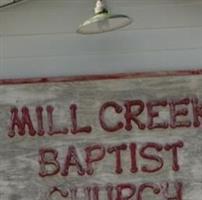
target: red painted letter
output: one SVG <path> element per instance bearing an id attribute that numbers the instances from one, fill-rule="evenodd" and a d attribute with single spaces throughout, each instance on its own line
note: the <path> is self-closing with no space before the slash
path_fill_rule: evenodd
<path id="1" fill-rule="evenodd" d="M 184 127 L 190 127 L 191 125 L 191 121 L 187 119 L 188 120 L 177 120 L 177 117 L 187 116 L 188 114 L 188 108 L 186 107 L 179 109 L 176 108 L 177 106 L 188 105 L 190 102 L 189 98 L 184 98 L 186 99 L 177 100 L 173 100 L 169 103 L 170 107 L 170 124 L 171 128 Z"/>
<path id="2" fill-rule="evenodd" d="M 29 135 L 32 136 L 33 136 L 37 133 L 36 132 L 34 128 L 30 117 L 29 110 L 27 107 L 23 107 L 22 110 L 22 115 L 21 120 L 18 114 L 18 109 L 15 107 L 11 109 L 11 118 L 8 136 L 13 137 L 14 137 L 16 133 L 15 131 L 15 127 L 19 128 L 18 129 L 18 133 L 20 136 L 24 136 L 25 134 L 25 127 L 27 126 L 29 131 Z"/>
<path id="3" fill-rule="evenodd" d="M 161 157 L 156 155 L 152 155 L 151 153 L 147 153 L 146 151 L 151 148 L 159 152 L 163 150 L 163 146 L 161 144 L 153 143 L 147 143 L 145 146 L 140 149 L 140 153 L 141 157 L 148 160 L 155 161 L 158 163 L 158 166 L 152 168 L 147 165 L 142 166 L 142 170 L 143 172 L 152 173 L 156 172 L 162 169 L 164 162 L 163 164 L 163 159 Z"/>
<path id="4" fill-rule="evenodd" d="M 123 126 L 124 126 L 122 122 L 120 122 L 120 121 L 115 124 L 117 125 L 111 125 L 111 126 L 106 122 L 107 120 L 105 118 L 106 110 L 110 108 L 110 107 L 114 109 L 116 113 L 120 114 L 122 111 L 123 110 L 122 107 L 115 102 L 107 102 L 103 104 L 100 110 L 99 115 L 100 124 L 102 128 L 106 131 L 111 132 L 115 132 L 123 128 Z"/>
<path id="5" fill-rule="evenodd" d="M 113 200 L 113 192 L 114 188 L 113 185 L 109 184 L 106 186 L 107 196 L 108 197 L 107 200 Z"/>
<path id="6" fill-rule="evenodd" d="M 71 116 L 72 126 L 71 132 L 72 134 L 83 133 L 90 133 L 92 130 L 91 126 L 79 127 L 77 121 L 78 123 L 77 114 L 77 106 L 76 104 L 72 104 L 70 107 Z"/>
<path id="7" fill-rule="evenodd" d="M 45 133 L 43 126 L 43 107 L 39 106 L 37 106 L 36 109 L 37 122 L 38 128 L 37 133 L 39 136 L 43 136 Z"/>
<path id="8" fill-rule="evenodd" d="M 137 200 L 143 200 L 143 196 L 142 198 L 144 190 L 148 189 L 152 189 L 154 194 L 159 194 L 161 190 L 160 191 L 160 187 L 156 184 L 150 183 L 144 183 L 146 184 L 142 184 L 139 188 L 137 198 Z"/>
<path id="9" fill-rule="evenodd" d="M 87 167 L 86 172 L 88 175 L 92 175 L 94 172 L 94 168 L 93 170 L 92 164 L 97 161 L 99 161 L 103 159 L 105 155 L 105 150 L 104 146 L 100 145 L 91 145 L 93 146 L 89 146 L 85 148 L 86 154 L 86 161 Z M 93 152 L 94 154 L 96 156 L 93 156 Z"/>
<path id="10" fill-rule="evenodd" d="M 85 171 L 81 163 L 77 154 L 76 149 L 74 146 L 69 146 L 67 155 L 65 161 L 63 171 L 61 173 L 62 176 L 68 176 L 69 172 L 69 167 L 72 166 L 76 166 L 78 175 L 83 176 L 85 173 Z"/>
<path id="11" fill-rule="evenodd" d="M 154 122 L 154 119 L 158 117 L 159 117 L 159 113 L 158 111 L 154 111 L 153 109 L 154 107 L 163 106 L 163 107 L 167 106 L 167 102 L 168 101 L 164 100 L 159 101 L 161 100 L 157 101 L 151 101 L 147 103 L 148 119 L 148 128 L 150 129 L 161 128 L 165 129 L 168 128 L 168 123 L 166 122 Z"/>
<path id="12" fill-rule="evenodd" d="M 114 171 L 118 174 L 121 174 L 123 170 L 122 168 L 121 159 L 121 152 L 122 150 L 126 150 L 127 149 L 127 145 L 126 144 L 122 144 L 118 146 L 115 146 L 109 147 L 107 151 L 109 152 L 107 153 L 111 153 L 115 152 L 116 166 L 116 170 Z"/>
<path id="13" fill-rule="evenodd" d="M 193 123 L 194 127 L 199 127 L 201 123 L 200 124 L 199 116 L 201 119 L 202 115 L 202 104 L 200 103 L 199 102 L 198 98 L 196 98 L 198 97 L 194 98 L 191 100 L 193 109 Z"/>
<path id="14" fill-rule="evenodd" d="M 132 121 L 135 122 L 139 129 L 145 129 L 145 124 L 142 123 L 138 118 L 138 117 L 144 110 L 144 102 L 143 102 L 140 100 L 136 100 L 132 101 L 127 101 L 125 104 L 126 111 L 125 116 L 126 123 L 125 128 L 125 129 L 129 131 L 132 130 L 133 126 L 132 125 Z M 133 107 L 137 107 L 136 106 L 138 107 L 136 111 L 133 111 Z"/>
<path id="15" fill-rule="evenodd" d="M 137 152 L 137 145 L 134 143 L 132 143 L 128 146 L 130 147 L 131 161 L 131 170 L 130 168 L 131 173 L 136 173 L 138 171 L 137 162 L 137 154 L 136 156 Z"/>
<path id="16" fill-rule="evenodd" d="M 39 176 L 43 177 L 47 176 L 51 176 L 55 175 L 59 172 L 60 168 L 60 165 L 58 161 L 57 162 L 58 153 L 55 149 L 47 148 L 43 148 L 39 150 L 39 159 L 40 169 Z M 51 170 L 49 170 L 45 167 L 47 166 L 51 166 L 55 168 L 51 168 Z"/>
<path id="17" fill-rule="evenodd" d="M 185 144 L 181 141 L 179 141 L 173 144 L 166 144 L 165 146 L 165 150 L 168 151 L 172 150 L 173 160 L 172 169 L 175 171 L 179 171 L 180 169 L 180 167 L 178 163 L 178 148 L 182 148 L 184 145 Z"/>
<path id="18" fill-rule="evenodd" d="M 135 185 L 131 184 L 128 184 L 127 183 L 123 184 L 117 185 L 116 189 L 117 191 L 117 196 L 116 200 L 128 200 L 133 199 L 131 198 L 135 195 L 136 189 Z"/>
<path id="19" fill-rule="evenodd" d="M 49 105 L 48 107 L 47 105 L 46 111 L 47 109 L 48 124 L 49 129 L 48 134 L 52 136 L 52 135 L 59 134 L 66 134 L 68 133 L 68 129 L 66 128 L 65 128 L 62 130 L 55 130 L 53 119 L 53 115 L 54 107 Z"/>
<path id="20" fill-rule="evenodd" d="M 166 200 L 183 200 L 182 195 L 183 188 L 183 184 L 181 182 L 177 182 L 175 183 L 174 184 L 175 194 L 169 194 L 169 191 L 170 184 L 168 183 L 166 183 L 166 186 L 163 192 L 163 195 Z M 173 189 L 170 190 L 171 191 L 173 191 Z"/>
<path id="21" fill-rule="evenodd" d="M 61 197 L 66 198 L 69 196 L 69 192 L 67 191 L 63 191 L 59 188 L 55 186 L 51 189 L 51 190 L 49 194 L 49 198 L 50 196 L 51 200 L 54 193 L 59 193 Z"/>

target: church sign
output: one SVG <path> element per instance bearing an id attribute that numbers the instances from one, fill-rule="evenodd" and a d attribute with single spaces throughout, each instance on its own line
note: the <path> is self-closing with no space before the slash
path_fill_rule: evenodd
<path id="1" fill-rule="evenodd" d="M 127 74 L 80 77 L 24 80 L 0 80 L 0 199 L 9 200 L 198 200 L 202 194 L 202 73 L 198 71 L 184 72 L 174 72 Z"/>

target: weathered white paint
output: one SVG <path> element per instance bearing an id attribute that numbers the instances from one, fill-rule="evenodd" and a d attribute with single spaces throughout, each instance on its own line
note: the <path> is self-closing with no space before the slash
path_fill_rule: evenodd
<path id="1" fill-rule="evenodd" d="M 105 130 L 101 127 L 99 120 L 99 111 L 103 104 L 110 101 L 114 101 L 123 107 L 123 111 L 118 114 L 112 109 L 108 108 L 104 116 L 104 118 L 109 126 L 113 126 L 119 120 L 125 124 L 124 116 L 125 110 L 123 105 L 127 101 L 139 99 L 145 103 L 145 107 L 139 118 L 144 123 L 148 125 L 147 116 L 148 118 L 146 103 L 152 100 L 165 100 L 169 102 L 186 98 L 192 99 L 197 97 L 202 104 L 202 75 L 196 76 L 176 76 L 145 78 L 132 78 L 112 80 L 103 80 L 79 82 L 36 83 L 34 84 L 4 85 L 0 86 L 0 162 L 0 198 L 6 200 L 84 200 L 83 193 L 81 188 L 96 184 L 103 187 L 101 193 L 99 194 L 100 200 L 109 200 L 104 189 L 108 184 L 116 185 L 122 183 L 132 183 L 138 186 L 145 183 L 156 183 L 161 189 L 159 195 L 155 195 L 150 188 L 144 191 L 144 200 L 168 200 L 165 195 L 171 198 L 176 196 L 176 189 L 172 186 L 176 182 L 181 182 L 183 186 L 182 189 L 182 197 L 174 198 L 177 200 L 199 200 L 202 192 L 202 159 L 201 155 L 202 145 L 202 140 L 201 127 L 194 127 L 193 107 L 191 101 L 186 105 L 180 105 L 176 106 L 176 110 L 180 110 L 184 108 L 189 110 L 186 116 L 178 116 L 177 121 L 191 120 L 192 124 L 189 128 L 159 128 L 151 130 L 147 129 L 141 130 L 137 128 L 136 124 L 132 121 L 132 130 L 128 131 L 124 128 L 123 129 L 112 133 Z M 150 168 L 155 168 L 159 166 L 159 162 L 143 158 L 137 152 L 137 162 L 138 170 L 135 174 L 130 172 L 131 163 L 129 147 L 124 151 L 121 152 L 121 160 L 123 171 L 120 175 L 115 173 L 115 155 L 106 153 L 105 157 L 99 161 L 93 163 L 94 174 L 90 175 L 79 176 L 76 172 L 77 168 L 74 166 L 70 166 L 69 175 L 61 176 L 68 148 L 73 145 L 77 148 L 77 152 L 81 162 L 86 170 L 86 155 L 84 149 L 89 146 L 100 144 L 106 148 L 117 145 L 124 144 L 136 143 L 139 149 L 150 142 L 156 143 L 160 145 L 164 145 L 178 142 L 179 140 L 185 145 L 177 150 L 178 157 L 179 171 L 172 170 L 173 158 L 171 151 L 168 152 L 163 149 L 158 152 L 154 149 L 147 149 L 147 153 L 161 157 L 165 161 L 162 169 L 154 173 L 147 173 L 142 171 L 141 167 L 145 165 Z M 27 127 L 24 136 L 18 136 L 18 126 L 12 129 L 13 116 L 10 109 L 16 106 L 19 111 L 19 116 L 21 116 L 21 107 L 27 106 L 35 130 L 37 130 L 37 121 L 35 109 L 39 105 L 44 108 L 43 115 L 43 125 L 45 132 L 45 136 L 30 136 Z M 91 133 L 79 133 L 75 135 L 70 132 L 66 134 L 49 135 L 49 126 L 47 118 L 46 108 L 49 104 L 54 107 L 53 118 L 54 124 L 54 128 L 62 130 L 67 127 L 71 130 L 72 127 L 70 110 L 69 106 L 76 103 L 78 107 L 77 114 L 77 122 L 80 127 L 89 125 L 93 128 Z M 61 170 L 55 175 L 43 177 L 38 175 L 42 168 L 39 162 L 41 159 L 39 152 L 43 148 L 52 148 L 59 152 L 57 160 L 60 162 Z M 154 121 L 155 123 L 165 121 L 170 124 L 170 111 L 168 103 L 166 106 L 158 106 L 153 108 L 153 112 L 159 112 L 159 116 Z M 78 198 L 62 198 L 58 192 L 50 193 L 55 186 L 64 192 L 75 187 L 79 187 Z M 45 165 L 45 169 L 51 171 L 55 169 L 53 165 Z M 114 188 L 113 200 L 117 199 L 117 194 Z M 140 200 L 136 194 L 131 199 Z M 169 183 L 169 190 L 166 192 L 166 183 Z M 95 151 L 92 157 L 97 156 L 99 151 Z M 52 161 L 50 154 L 45 160 Z M 14 137 L 8 136 L 15 133 Z M 9 131 L 14 129 L 14 133 Z M 97 200 L 95 197 L 91 200 Z M 127 196 L 128 189 L 125 193 Z"/>
<path id="2" fill-rule="evenodd" d="M 112 9 L 114 13 L 121 13 L 130 15 L 134 20 L 133 24 L 128 27 L 118 31 L 99 35 L 83 36 L 75 33 L 77 26 L 90 16 L 93 12 L 95 0 L 28 0 L 25 2 L 8 8 L 0 10 L 0 78 L 32 77 L 89 74 L 142 71 L 165 70 L 198 68 L 202 67 L 202 0 L 180 0 L 176 1 L 164 0 L 109 0 L 109 5 Z"/>

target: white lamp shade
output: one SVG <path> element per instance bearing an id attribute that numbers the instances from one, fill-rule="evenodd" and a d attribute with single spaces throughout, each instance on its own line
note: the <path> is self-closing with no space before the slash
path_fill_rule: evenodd
<path id="1" fill-rule="evenodd" d="M 77 30 L 78 33 L 85 34 L 93 34 L 107 32 L 119 29 L 128 25 L 132 22 L 132 19 L 129 17 L 128 16 L 119 14 L 115 15 L 108 13 L 102 13 L 94 16 L 89 19 L 82 24 L 81 24 Z"/>

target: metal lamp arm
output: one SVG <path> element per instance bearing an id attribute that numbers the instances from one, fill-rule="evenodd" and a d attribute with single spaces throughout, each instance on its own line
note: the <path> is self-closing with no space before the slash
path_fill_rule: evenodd
<path id="1" fill-rule="evenodd" d="M 106 2 L 105 2 L 102 0 L 97 0 L 96 5 L 94 9 L 94 13 L 97 15 L 98 14 L 104 13 L 108 13 L 108 11 L 107 7 Z"/>

